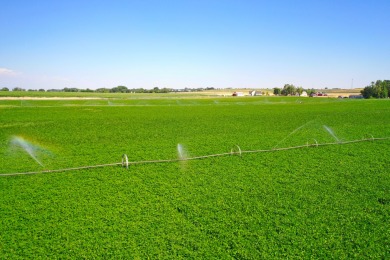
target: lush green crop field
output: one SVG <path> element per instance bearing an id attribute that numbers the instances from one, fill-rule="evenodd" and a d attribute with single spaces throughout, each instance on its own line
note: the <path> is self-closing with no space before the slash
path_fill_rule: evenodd
<path id="1" fill-rule="evenodd" d="M 99 168 L 15 176 L 0 176 L 0 258 L 9 259 L 24 258 L 188 258 L 223 259 L 227 258 L 262 259 L 288 258 L 390 258 L 390 139 L 365 142 L 303 148 L 290 150 L 215 157 L 186 161 L 130 165 L 128 171 L 119 165 Z M 267 97 L 229 98 L 182 99 L 178 98 L 150 99 L 58 100 L 0 100 L 0 174 L 50 170 L 121 162 L 121 154 L 127 154 L 130 161 L 175 159 L 178 155 L 177 145 L 181 144 L 188 157 L 230 152 L 237 144 L 242 151 L 288 147 L 307 144 L 340 142 L 361 139 L 365 137 L 390 137 L 390 100 L 353 100 Z"/>

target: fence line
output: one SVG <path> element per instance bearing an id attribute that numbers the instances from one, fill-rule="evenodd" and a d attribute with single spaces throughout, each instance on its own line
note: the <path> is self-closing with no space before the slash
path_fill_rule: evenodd
<path id="1" fill-rule="evenodd" d="M 25 175 L 41 174 L 46 173 L 54 173 L 87 169 L 99 168 L 106 167 L 122 165 L 124 167 L 128 168 L 129 165 L 160 163 L 177 162 L 181 161 L 194 160 L 205 159 L 213 157 L 219 157 L 231 155 L 238 155 L 242 156 L 242 154 L 247 153 L 263 153 L 268 152 L 283 151 L 303 148 L 325 146 L 347 144 L 371 141 L 386 140 L 390 139 L 390 137 L 380 138 L 366 138 L 357 140 L 347 141 L 334 142 L 330 143 L 319 143 L 314 139 L 315 143 L 296 146 L 290 147 L 267 149 L 259 150 L 252 150 L 242 151 L 240 147 L 237 144 L 238 151 L 231 150 L 231 152 L 215 154 L 199 156 L 182 159 L 151 160 L 129 162 L 125 153 L 122 158 L 122 162 L 115 163 L 86 166 L 67 168 L 51 170 L 46 170 L 30 172 L 9 173 L 3 174 L 0 173 L 0 177 L 10 176 Z"/>

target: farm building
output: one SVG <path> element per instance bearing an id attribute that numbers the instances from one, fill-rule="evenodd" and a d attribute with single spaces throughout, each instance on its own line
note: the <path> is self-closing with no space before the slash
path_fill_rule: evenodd
<path id="1" fill-rule="evenodd" d="M 231 95 L 234 96 L 244 96 L 244 93 L 242 92 L 235 92 Z"/>
<path id="2" fill-rule="evenodd" d="M 309 95 L 312 97 L 326 97 L 329 95 L 327 93 L 321 92 L 316 92 L 318 93 L 313 93 Z"/>
<path id="3" fill-rule="evenodd" d="M 349 95 L 349 98 L 352 99 L 362 99 L 365 98 L 361 95 Z"/>
<path id="4" fill-rule="evenodd" d="M 262 92 L 261 91 L 257 91 L 254 90 L 250 91 L 249 90 L 249 95 L 252 96 L 262 96 Z"/>

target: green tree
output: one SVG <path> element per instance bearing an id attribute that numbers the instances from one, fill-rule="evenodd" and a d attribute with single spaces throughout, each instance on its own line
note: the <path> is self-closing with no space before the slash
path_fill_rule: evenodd
<path id="1" fill-rule="evenodd" d="M 17 87 L 16 87 L 11 90 L 13 91 L 25 91 L 25 89 Z"/>
<path id="2" fill-rule="evenodd" d="M 78 91 L 82 92 L 94 92 L 94 90 L 88 88 L 86 89 L 82 89 Z"/>
<path id="3" fill-rule="evenodd" d="M 110 92 L 117 93 L 126 93 L 128 92 L 128 88 L 125 86 L 119 86 L 112 88 Z"/>
<path id="4" fill-rule="evenodd" d="M 387 85 L 385 81 L 377 80 L 374 87 L 376 96 L 378 98 L 387 98 L 388 96 L 388 89 L 386 85 Z"/>
<path id="5" fill-rule="evenodd" d="M 371 86 L 367 86 L 362 90 L 361 91 L 361 95 L 362 93 L 363 97 L 367 99 L 373 97 L 373 93 L 374 91 L 372 87 Z"/>
<path id="6" fill-rule="evenodd" d="M 379 98 L 385 98 L 389 97 L 390 93 L 390 81 L 388 80 L 383 80 L 385 81 L 379 80 L 375 81 L 377 82 L 371 82 L 371 85 L 365 87 L 361 92 L 364 98 L 372 98 L 370 97 Z"/>
<path id="7" fill-rule="evenodd" d="M 64 88 L 63 91 L 66 92 L 79 92 L 81 91 L 77 88 Z"/>
<path id="8" fill-rule="evenodd" d="M 388 96 L 386 96 L 390 98 L 390 80 L 385 80 L 383 81 L 385 86 L 387 90 Z"/>
<path id="9" fill-rule="evenodd" d="M 298 87 L 296 88 L 296 92 L 300 97 L 302 95 L 303 91 L 304 91 L 302 87 Z"/>
<path id="10" fill-rule="evenodd" d="M 3 87 L 0 91 L 9 91 L 9 89 L 5 87 Z"/>
<path id="11" fill-rule="evenodd" d="M 109 93 L 110 91 L 110 89 L 106 88 L 98 88 L 98 90 L 97 88 L 95 92 L 102 93 Z"/>
<path id="12" fill-rule="evenodd" d="M 290 95 L 293 96 L 291 95 L 296 95 L 296 87 L 294 85 L 290 84 L 285 84 L 281 92 L 281 94 L 286 96 Z"/>
<path id="13" fill-rule="evenodd" d="M 277 87 L 273 88 L 273 94 L 276 95 L 280 95 L 281 93 L 281 88 L 275 88 Z"/>

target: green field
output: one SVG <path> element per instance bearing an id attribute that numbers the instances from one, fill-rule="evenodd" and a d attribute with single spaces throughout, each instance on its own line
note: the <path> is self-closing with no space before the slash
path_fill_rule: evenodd
<path id="1" fill-rule="evenodd" d="M 152 98 L 146 95 L 132 96 L 121 95 L 89 100 L 0 100 L 0 174 L 21 173 L 120 163 L 123 154 L 127 154 L 130 162 L 178 159 L 178 143 L 188 158 L 207 155 L 227 153 L 233 150 L 237 154 L 176 162 L 131 164 L 127 170 L 120 165 L 60 172 L 13 176 L 0 176 L 0 259 L 34 258 L 110 258 L 141 259 L 149 258 L 260 259 L 290 258 L 385 259 L 390 257 L 390 139 L 341 144 L 347 141 L 375 138 L 390 137 L 390 100 L 359 100 L 282 97 L 248 97 L 182 98 L 175 96 Z M 303 148 L 280 151 L 276 149 L 301 145 L 309 145 Z M 243 151 L 256 150 L 274 150 L 265 152 L 238 154 L 239 149 Z M 310 144 L 337 143 L 329 146 L 310 146 Z"/>

